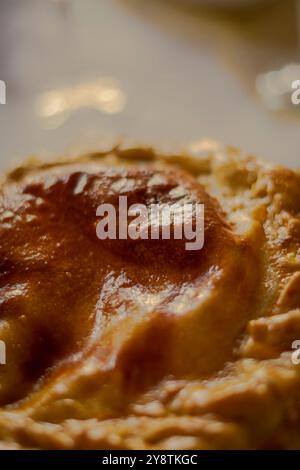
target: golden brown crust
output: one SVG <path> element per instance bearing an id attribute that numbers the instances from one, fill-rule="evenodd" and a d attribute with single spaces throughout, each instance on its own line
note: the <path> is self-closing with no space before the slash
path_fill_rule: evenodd
<path id="1" fill-rule="evenodd" d="M 0 365 L 0 437 L 3 447 L 12 448 L 197 448 L 300 448 L 299 416 L 300 374 L 291 359 L 292 342 L 300 338 L 300 175 L 290 170 L 265 165 L 250 157 L 243 157 L 234 149 L 200 150 L 200 155 L 161 155 L 151 149 L 117 148 L 110 151 L 52 163 L 31 162 L 13 171 L 3 184 L 0 197 L 0 333 L 7 346 L 7 365 Z M 200 252 L 186 252 L 182 240 L 113 240 L 102 242 L 95 237 L 96 207 L 103 202 L 115 202 L 120 193 L 126 195 L 132 203 L 189 201 L 205 203 L 205 246 Z"/>

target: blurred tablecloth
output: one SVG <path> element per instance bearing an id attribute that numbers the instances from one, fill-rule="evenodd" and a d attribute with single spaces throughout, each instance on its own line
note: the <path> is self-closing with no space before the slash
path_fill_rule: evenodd
<path id="1" fill-rule="evenodd" d="M 292 2 L 286 1 L 275 7 L 276 12 L 254 11 L 229 18 L 225 15 L 216 15 L 163 0 L 42 0 L 0 0 L 0 78 L 7 82 L 7 105 L 0 105 L 0 166 L 4 168 L 31 154 L 60 154 L 64 152 L 87 150 L 100 146 L 103 138 L 129 137 L 138 142 L 155 143 L 190 143 L 203 137 L 215 139 L 237 146 L 260 157 L 300 167 L 300 118 L 295 115 L 279 115 L 270 113 L 255 94 L 253 85 L 257 74 L 293 59 L 295 34 L 293 22 Z M 98 94 L 93 102 L 94 89 Z"/>

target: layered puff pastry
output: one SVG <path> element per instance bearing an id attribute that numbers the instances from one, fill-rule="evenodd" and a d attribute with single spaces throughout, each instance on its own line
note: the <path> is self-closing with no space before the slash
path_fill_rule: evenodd
<path id="1" fill-rule="evenodd" d="M 3 179 L 0 196 L 0 338 L 6 345 L 6 364 L 0 365 L 0 448 L 67 449 L 225 449 L 300 448 L 300 367 L 292 358 L 294 341 L 300 339 L 300 175 L 295 171 L 264 164 L 233 149 L 216 146 L 212 149 L 199 147 L 196 154 L 166 155 L 150 149 L 117 147 L 110 150 L 52 163 L 31 161 L 16 169 Z M 189 252 L 184 249 L 184 240 L 98 240 L 95 233 L 96 209 L 100 202 L 116 202 L 121 193 L 135 203 L 195 201 L 205 205 L 205 244 L 202 250 Z"/>

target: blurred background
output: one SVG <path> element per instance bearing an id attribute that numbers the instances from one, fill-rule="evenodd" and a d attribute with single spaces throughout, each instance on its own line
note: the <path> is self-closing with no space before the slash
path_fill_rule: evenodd
<path id="1" fill-rule="evenodd" d="M 113 141 L 125 137 L 139 143 L 194 145 L 202 138 L 212 139 L 236 146 L 261 158 L 300 167 L 300 106 L 291 106 L 291 82 L 300 78 L 300 9 L 298 0 L 57 0 L 0 0 L 0 79 L 5 81 L 7 86 L 7 105 L 0 105 L 0 168 L 6 168 L 32 154 L 50 156 L 96 149 L 102 146 L 102 142 Z"/>

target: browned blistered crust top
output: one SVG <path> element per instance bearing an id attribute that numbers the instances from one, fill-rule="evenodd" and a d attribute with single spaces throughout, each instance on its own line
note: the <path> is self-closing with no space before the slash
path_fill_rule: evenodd
<path id="1" fill-rule="evenodd" d="M 292 362 L 292 343 L 300 338 L 300 177 L 297 172 L 264 164 L 231 148 L 214 147 L 212 152 L 206 146 L 196 154 L 166 155 L 147 149 L 117 147 L 109 151 L 51 163 L 29 162 L 10 173 L 2 184 L 0 195 L 0 338 L 7 344 L 7 365 L 0 365 L 0 448 L 95 449 L 163 449 L 300 448 L 299 413 L 300 379 L 299 367 Z M 184 240 L 97 240 L 95 209 L 102 202 L 116 203 L 120 194 L 127 195 L 130 203 L 175 202 L 197 202 L 205 204 L 205 244 L 203 250 L 190 253 L 184 249 Z"/>

